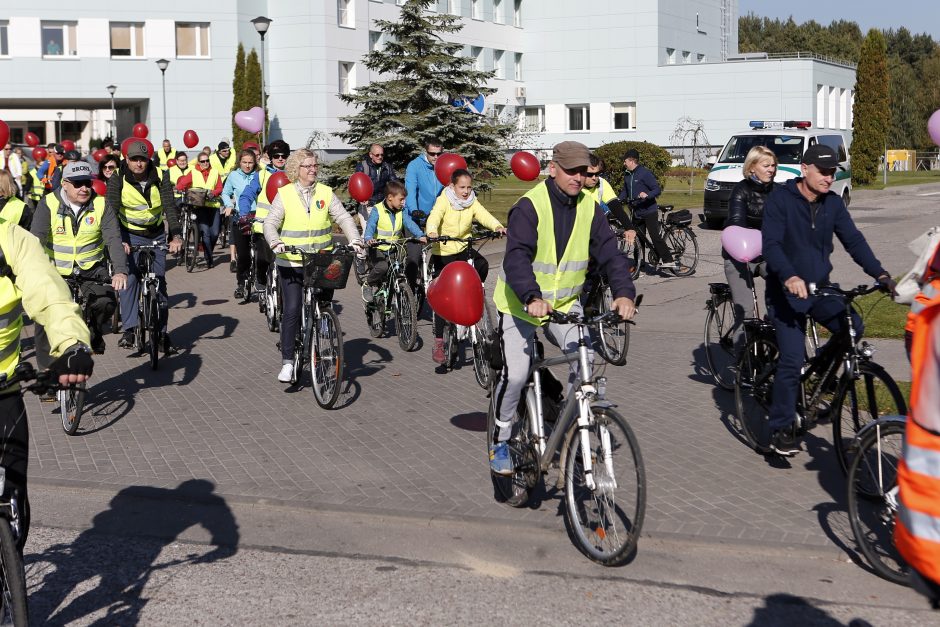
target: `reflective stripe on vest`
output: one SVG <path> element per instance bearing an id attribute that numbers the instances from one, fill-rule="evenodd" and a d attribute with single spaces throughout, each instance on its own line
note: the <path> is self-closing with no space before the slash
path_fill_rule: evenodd
<path id="1" fill-rule="evenodd" d="M 533 271 L 541 293 L 541 298 L 551 303 L 553 309 L 566 313 L 577 300 L 583 290 L 590 254 L 590 231 L 596 203 L 592 195 L 580 194 L 577 201 L 575 221 L 565 250 L 559 260 L 555 244 L 553 209 L 546 184 L 541 183 L 524 195 L 532 202 L 538 218 L 537 244 L 532 264 Z M 502 271 L 498 277 L 494 293 L 494 301 L 499 311 L 507 313 L 536 325 L 542 324 L 548 317 L 539 320 L 526 314 L 522 303 L 507 282 Z"/>
<path id="2" fill-rule="evenodd" d="M 104 244 L 101 223 L 105 207 L 105 199 L 99 195 L 95 197 L 90 208 L 82 212 L 78 220 L 78 233 L 72 233 L 72 218 L 67 215 L 63 216 L 59 215 L 61 203 L 56 194 L 50 194 L 45 198 L 50 212 L 50 233 L 44 244 L 48 256 L 53 260 L 58 271 L 62 276 L 71 274 L 75 265 L 84 270 L 88 270 L 104 259 Z"/>
<path id="3" fill-rule="evenodd" d="M 0 374 L 5 374 L 9 377 L 18 363 L 20 350 L 20 335 L 23 324 L 23 311 L 20 291 L 9 277 L 3 276 L 0 279 Z M 5 221 L 0 221 L 0 241 L 5 242 L 9 241 L 9 230 L 15 225 Z"/>
<path id="4" fill-rule="evenodd" d="M 14 224 L 19 224 L 22 218 L 25 207 L 25 203 L 21 200 L 15 197 L 10 197 L 0 212 L 0 218 Z"/>
<path id="5" fill-rule="evenodd" d="M 284 218 L 279 235 L 284 245 L 297 247 L 309 252 L 332 248 L 332 224 L 329 213 L 329 207 L 333 197 L 333 191 L 326 185 L 316 183 L 312 191 L 309 212 L 305 205 L 296 184 L 287 185 L 281 188 L 278 193 L 284 206 Z M 284 253 L 277 255 L 279 259 L 295 263 L 301 263 L 301 255 L 294 253 Z"/>
<path id="6" fill-rule="evenodd" d="M 214 169 L 210 168 L 208 176 L 204 177 L 202 172 L 193 170 L 191 179 L 193 189 L 205 189 L 209 191 L 213 191 L 220 180 L 220 173 Z M 220 201 L 216 199 L 206 201 L 204 206 L 216 208 L 220 207 Z"/>
<path id="7" fill-rule="evenodd" d="M 263 223 L 270 210 L 272 205 L 268 201 L 266 191 L 266 185 L 272 174 L 266 169 L 259 172 L 259 179 L 260 191 L 256 203 L 255 222 L 252 227 L 252 231 L 259 234 L 263 233 Z"/>
<path id="8" fill-rule="evenodd" d="M 385 206 L 383 201 L 375 204 L 375 208 L 378 212 L 378 220 L 376 228 L 376 238 L 392 241 L 396 241 L 400 239 L 403 233 L 404 218 L 402 212 L 393 215 Z M 392 245 L 386 244 L 377 246 L 378 250 L 386 251 L 390 249 Z M 397 215 L 398 219 L 393 225 L 393 218 Z"/>
<path id="9" fill-rule="evenodd" d="M 150 184 L 148 192 L 150 199 L 149 206 L 138 188 L 124 179 L 121 200 L 121 206 L 117 213 L 121 223 L 129 232 L 144 232 L 155 228 L 163 223 L 163 210 L 158 184 Z"/>

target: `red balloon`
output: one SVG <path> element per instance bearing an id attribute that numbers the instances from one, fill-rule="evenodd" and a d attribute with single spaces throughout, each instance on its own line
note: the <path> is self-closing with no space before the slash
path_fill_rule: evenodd
<path id="1" fill-rule="evenodd" d="M 175 166 L 177 162 L 176 161 L 175 159 L 168 159 L 166 163 L 167 165 L 167 167 L 171 167 Z"/>
<path id="2" fill-rule="evenodd" d="M 75 145 L 73 141 L 71 140 L 66 140 L 68 139 L 60 141 L 63 148 L 66 152 L 68 151 L 75 150 Z"/>
<path id="3" fill-rule="evenodd" d="M 99 179 L 93 179 L 92 183 L 92 187 L 96 194 L 100 196 L 104 196 L 107 190 L 106 183 Z"/>
<path id="4" fill-rule="evenodd" d="M 351 197 L 361 203 L 369 202 L 374 190 L 374 186 L 369 176 L 362 172 L 356 172 L 350 177 L 348 185 L 349 192 Z"/>
<path id="5" fill-rule="evenodd" d="M 137 138 L 144 139 L 149 135 L 149 129 L 144 123 L 138 123 L 134 125 L 132 131 L 132 135 Z"/>
<path id="6" fill-rule="evenodd" d="M 199 139 L 198 134 L 192 130 L 188 130 L 184 132 L 183 141 L 184 145 L 188 148 L 193 148 L 199 143 Z"/>
<path id="7" fill-rule="evenodd" d="M 465 326 L 470 326 L 478 322 L 482 317 L 484 304 L 483 287 L 477 272 L 468 262 L 454 261 L 444 267 L 440 275 L 430 283 L 427 292 L 427 299 L 436 314 L 453 323 Z"/>
<path id="8" fill-rule="evenodd" d="M 108 151 L 104 149 L 100 148 L 93 151 L 92 154 L 93 159 L 97 162 L 99 162 L 103 159 L 108 155 Z"/>
<path id="9" fill-rule="evenodd" d="M 445 186 L 451 184 L 451 176 L 454 171 L 458 169 L 468 169 L 467 163 L 463 157 L 454 153 L 445 153 L 438 157 L 434 167 L 435 174 L 440 182 Z"/>
<path id="10" fill-rule="evenodd" d="M 148 158 L 152 158 L 154 152 L 154 148 L 151 142 L 145 138 L 130 137 L 124 140 L 121 144 L 121 153 L 126 159 L 127 155 L 127 150 L 129 146 L 132 142 L 139 141 L 144 143 L 147 147 L 148 154 Z"/>
<path id="11" fill-rule="evenodd" d="M 523 181 L 532 181 L 537 179 L 541 170 L 539 160 L 532 154 L 524 151 L 515 153 L 510 161 L 511 168 L 516 177 Z"/>
<path id="12" fill-rule="evenodd" d="M 268 179 L 266 187 L 266 194 L 269 202 L 272 203 L 277 194 L 280 187 L 286 185 L 290 182 L 287 176 L 284 172 L 277 172 Z"/>
<path id="13" fill-rule="evenodd" d="M 9 136 L 9 127 L 4 121 L 0 120 L 0 149 L 8 142 Z"/>
<path id="14" fill-rule="evenodd" d="M 35 147 L 39 145 L 39 137 L 35 134 L 31 132 L 27 132 L 25 136 L 25 140 L 26 144 L 30 147 Z"/>
<path id="15" fill-rule="evenodd" d="M 241 147 L 242 150 L 253 149 L 251 148 L 258 150 L 260 153 L 260 147 L 258 143 L 253 141 L 244 141 Z"/>
<path id="16" fill-rule="evenodd" d="M 37 163 L 43 161 L 47 158 L 48 154 L 46 149 L 40 146 L 40 147 L 34 147 L 31 154 L 33 158 Z"/>

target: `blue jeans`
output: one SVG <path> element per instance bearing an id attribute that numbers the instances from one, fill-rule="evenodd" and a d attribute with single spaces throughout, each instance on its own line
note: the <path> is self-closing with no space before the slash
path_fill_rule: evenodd
<path id="1" fill-rule="evenodd" d="M 198 228 L 204 248 L 205 257 L 207 261 L 212 261 L 212 253 L 219 237 L 221 221 L 219 209 L 211 207 L 196 207 L 195 211 L 197 218 L 197 224 Z"/>
<path id="2" fill-rule="evenodd" d="M 140 288 L 139 270 L 138 266 L 139 252 L 133 252 L 128 257 L 129 271 L 126 289 L 119 291 L 122 322 L 122 328 L 124 332 L 135 329 L 138 324 L 138 303 Z M 158 296 L 160 306 L 162 330 L 166 333 L 168 317 L 168 294 L 165 276 L 166 262 L 166 250 L 154 250 L 154 270 L 159 280 Z M 167 245 L 166 233 L 151 238 L 124 232 L 122 236 L 123 241 L 131 245 L 145 245 L 153 243 Z"/>

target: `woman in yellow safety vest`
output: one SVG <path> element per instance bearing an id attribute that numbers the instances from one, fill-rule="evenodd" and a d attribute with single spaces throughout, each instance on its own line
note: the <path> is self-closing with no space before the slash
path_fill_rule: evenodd
<path id="1" fill-rule="evenodd" d="M 197 221 L 207 266 L 210 270 L 213 266 L 213 253 L 220 231 L 220 203 L 219 198 L 223 190 L 223 181 L 221 173 L 211 167 L 209 157 L 201 153 L 197 158 L 196 168 L 187 174 L 180 176 L 176 183 L 176 191 L 184 191 L 191 188 L 208 190 L 204 204 L 195 208 Z"/>

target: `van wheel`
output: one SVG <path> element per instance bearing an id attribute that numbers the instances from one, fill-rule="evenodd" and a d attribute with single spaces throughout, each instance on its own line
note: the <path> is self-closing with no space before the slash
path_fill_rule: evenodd
<path id="1" fill-rule="evenodd" d="M 851 199 L 850 192 L 848 187 L 846 187 L 843 192 L 842 197 L 844 203 L 846 207 L 848 207 L 850 203 Z"/>

